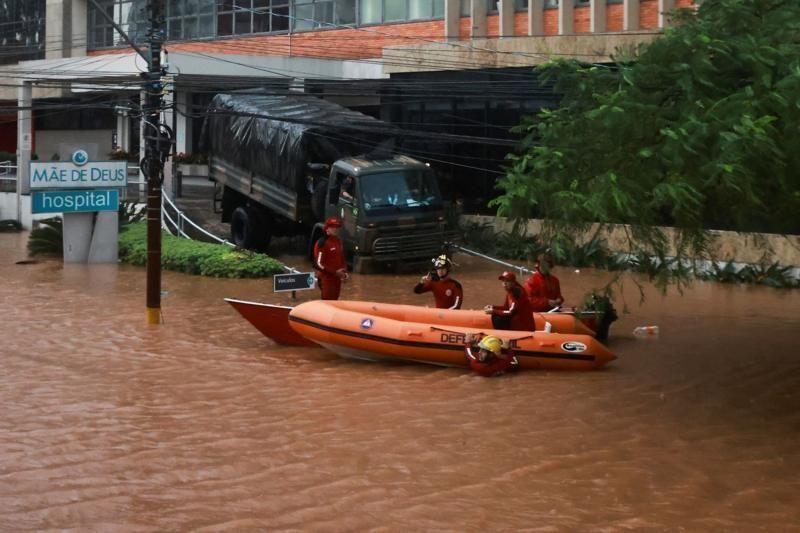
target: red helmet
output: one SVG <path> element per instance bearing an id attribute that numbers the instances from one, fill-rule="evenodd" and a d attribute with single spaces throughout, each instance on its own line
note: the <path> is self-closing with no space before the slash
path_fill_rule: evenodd
<path id="1" fill-rule="evenodd" d="M 342 223 L 341 219 L 335 216 L 330 216 L 327 220 L 324 225 L 325 229 L 332 227 L 336 227 L 337 228 L 342 227 Z"/>
<path id="2" fill-rule="evenodd" d="M 509 271 L 505 271 L 497 278 L 502 281 L 512 282 L 516 282 L 516 277 L 514 273 Z"/>

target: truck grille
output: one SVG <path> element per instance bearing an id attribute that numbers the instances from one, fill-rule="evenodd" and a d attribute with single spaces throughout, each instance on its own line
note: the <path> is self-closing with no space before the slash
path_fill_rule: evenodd
<path id="1" fill-rule="evenodd" d="M 441 253 L 444 242 L 454 240 L 456 232 L 448 232 L 437 231 L 375 238 L 373 245 L 373 254 L 375 259 L 382 260 L 409 259 L 427 259 Z"/>

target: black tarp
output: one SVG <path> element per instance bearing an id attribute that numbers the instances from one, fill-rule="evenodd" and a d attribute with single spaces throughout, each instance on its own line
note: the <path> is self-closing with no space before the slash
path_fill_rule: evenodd
<path id="1" fill-rule="evenodd" d="M 337 159 L 369 153 L 380 143 L 392 138 L 394 130 L 390 125 L 369 116 L 312 96 L 301 95 L 295 96 L 272 95 L 249 91 L 241 93 L 218 94 L 212 99 L 203 128 L 203 137 L 210 156 L 222 158 L 239 167 L 280 183 L 298 192 L 303 192 L 308 171 L 306 163 L 332 163 Z"/>

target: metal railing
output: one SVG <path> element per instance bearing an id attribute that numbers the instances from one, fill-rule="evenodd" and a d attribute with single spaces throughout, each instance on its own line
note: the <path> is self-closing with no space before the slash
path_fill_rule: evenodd
<path id="1" fill-rule="evenodd" d="M 173 235 L 188 239 L 193 240 L 191 236 L 186 232 L 186 225 L 193 228 L 216 243 L 235 247 L 235 244 L 227 240 L 214 235 L 197 224 L 188 217 L 183 212 L 169 197 L 162 188 L 162 226 L 168 232 Z M 296 269 L 282 263 L 282 268 L 290 273 L 301 273 Z M 172 215 L 169 214 L 171 209 Z"/>

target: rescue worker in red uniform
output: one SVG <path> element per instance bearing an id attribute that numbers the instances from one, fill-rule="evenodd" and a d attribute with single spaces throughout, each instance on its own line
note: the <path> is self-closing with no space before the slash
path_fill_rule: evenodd
<path id="1" fill-rule="evenodd" d="M 421 278 L 420 282 L 414 287 L 414 293 L 419 294 L 427 292 L 432 292 L 434 296 L 436 308 L 445 309 L 460 309 L 463 301 L 463 290 L 461 284 L 457 281 L 449 276 L 452 266 L 452 262 L 446 255 L 442 254 L 432 260 L 434 270 Z"/>
<path id="2" fill-rule="evenodd" d="M 467 359 L 472 370 L 478 374 L 485 377 L 490 377 L 497 376 L 509 371 L 516 370 L 519 364 L 517 358 L 512 354 L 502 352 L 502 340 L 494 336 L 485 336 L 477 345 L 477 351 L 470 338 L 465 350 Z"/>
<path id="3" fill-rule="evenodd" d="M 503 305 L 497 306 L 487 305 L 483 310 L 488 314 L 492 315 L 492 322 L 494 329 L 522 331 L 535 331 L 535 323 L 533 314 L 528 297 L 523 287 L 516 280 L 514 272 L 505 271 L 497 278 L 503 282 L 506 293 L 506 301 Z"/>
<path id="4" fill-rule="evenodd" d="M 314 267 L 317 272 L 318 285 L 321 291 L 321 299 L 326 300 L 337 300 L 340 294 L 342 282 L 349 278 L 346 268 L 343 245 L 337 234 L 343 223 L 339 218 L 332 216 L 326 222 L 324 226 L 324 235 L 314 244 Z"/>
<path id="5" fill-rule="evenodd" d="M 560 289 L 560 284 L 558 278 L 551 273 L 554 263 L 552 255 L 548 253 L 543 253 L 538 256 L 535 266 L 535 271 L 525 283 L 525 290 L 528 296 L 533 312 L 546 312 L 558 307 L 564 302 Z"/>

